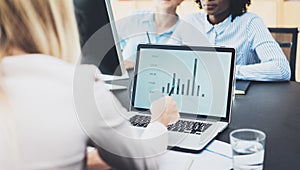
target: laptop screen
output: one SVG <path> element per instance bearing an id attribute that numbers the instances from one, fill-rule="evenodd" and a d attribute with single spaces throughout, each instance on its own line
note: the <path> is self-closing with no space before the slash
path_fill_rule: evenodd
<path id="1" fill-rule="evenodd" d="M 231 48 L 201 47 L 176 46 L 164 45 L 152 45 L 140 44 L 138 48 L 133 87 L 131 102 L 133 108 L 140 110 L 147 110 L 151 107 L 151 102 L 162 96 L 171 95 L 176 102 L 181 114 L 196 115 L 206 117 L 214 117 L 227 119 L 230 113 L 232 93 L 232 87 L 235 63 L 235 50 Z"/>

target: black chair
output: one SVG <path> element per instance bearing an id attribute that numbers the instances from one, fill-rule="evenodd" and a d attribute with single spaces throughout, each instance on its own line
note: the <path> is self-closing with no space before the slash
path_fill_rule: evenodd
<path id="1" fill-rule="evenodd" d="M 296 67 L 296 60 L 297 50 L 298 34 L 299 30 L 296 26 L 296 28 L 268 28 L 274 38 L 278 43 L 282 49 L 284 53 L 289 61 L 290 66 L 291 70 L 291 81 L 295 81 Z"/>

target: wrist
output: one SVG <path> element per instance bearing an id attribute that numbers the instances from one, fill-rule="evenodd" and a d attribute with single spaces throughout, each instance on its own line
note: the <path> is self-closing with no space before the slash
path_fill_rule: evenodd
<path id="1" fill-rule="evenodd" d="M 152 122 L 156 121 L 161 123 L 162 124 L 167 127 L 169 122 L 168 121 L 167 119 L 163 118 L 163 116 L 160 116 L 160 117 L 154 120 L 151 120 L 151 122 Z"/>

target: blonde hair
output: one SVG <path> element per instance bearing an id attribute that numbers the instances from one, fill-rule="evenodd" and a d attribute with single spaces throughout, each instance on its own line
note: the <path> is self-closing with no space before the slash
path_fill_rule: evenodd
<path id="1" fill-rule="evenodd" d="M 70 62 L 76 62 L 80 55 L 80 43 L 79 38 L 72 0 L 0 0 L 0 64 L 3 57 L 13 55 L 17 52 L 28 53 L 37 53 L 46 54 Z M 5 93 L 3 81 L 3 76 L 1 65 L 0 66 L 0 133 L 5 135 L 6 139 L 1 137 L 0 141 L 10 149 L 5 149 L 7 151 L 11 151 L 13 153 L 5 153 L 1 152 L 1 154 L 11 154 L 11 157 L 18 156 L 17 150 L 15 153 L 18 144 L 14 143 L 17 140 L 16 127 L 14 119 L 14 115 L 12 109 L 9 105 L 9 101 L 8 97 Z M 16 160 L 9 160 L 15 163 L 18 161 Z M 1 168 L 1 164 L 4 163 L 0 161 L 0 170 Z M 0 151 L 4 148 L 0 146 Z"/>
<path id="2" fill-rule="evenodd" d="M 79 38 L 72 0 L 1 0 L 0 3 L 0 45 L 0 58 L 12 54 L 13 49 L 16 49 L 26 53 L 38 53 L 47 54 L 74 63 L 80 54 L 80 44 Z"/>

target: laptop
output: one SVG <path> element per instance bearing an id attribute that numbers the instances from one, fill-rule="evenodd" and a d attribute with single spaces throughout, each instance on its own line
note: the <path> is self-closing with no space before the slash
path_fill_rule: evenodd
<path id="1" fill-rule="evenodd" d="M 137 50 L 137 56 L 131 92 L 131 103 L 130 110 L 136 113 L 129 120 L 132 125 L 137 128 L 145 128 L 148 124 L 151 118 L 150 108 L 151 102 L 163 96 L 170 95 L 176 101 L 180 114 L 180 120 L 173 124 L 168 126 L 169 139 L 168 141 L 169 149 L 187 151 L 196 153 L 201 151 L 216 135 L 224 130 L 229 125 L 234 92 L 233 88 L 235 68 L 235 48 L 219 47 L 183 46 L 163 45 L 140 44 Z"/>

